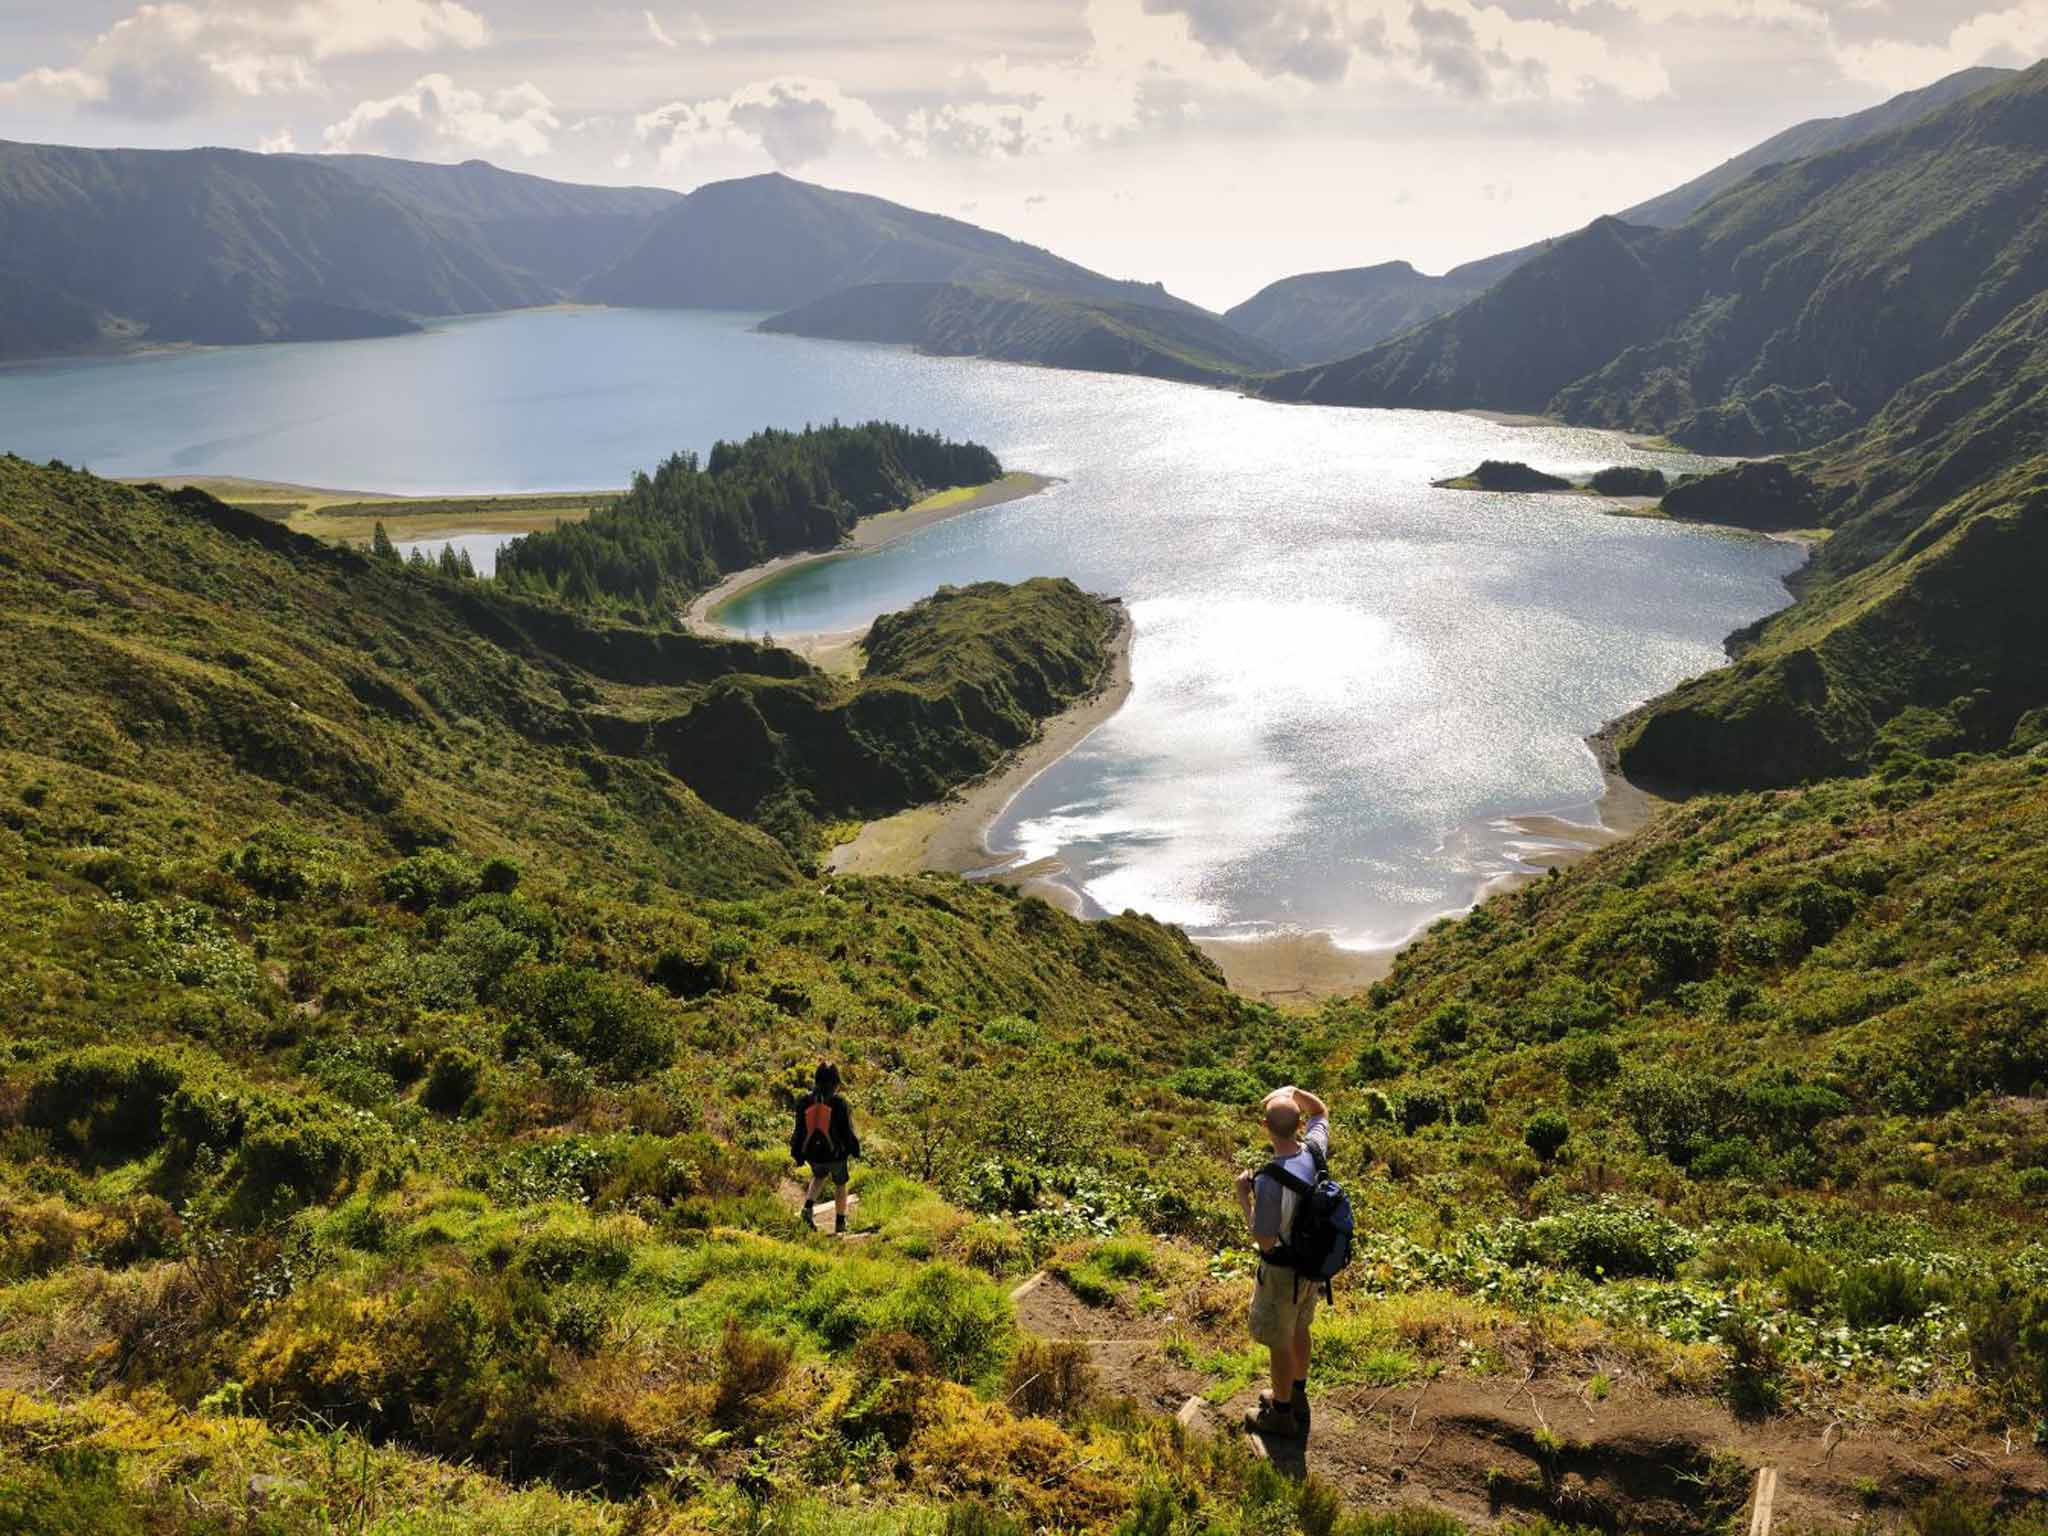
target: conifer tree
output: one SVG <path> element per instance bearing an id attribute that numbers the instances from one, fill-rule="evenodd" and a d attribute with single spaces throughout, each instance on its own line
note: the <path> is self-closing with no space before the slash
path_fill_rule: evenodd
<path id="1" fill-rule="evenodd" d="M 371 544 L 371 552 L 373 557 L 397 563 L 401 558 L 382 521 L 378 520 L 375 524 Z"/>

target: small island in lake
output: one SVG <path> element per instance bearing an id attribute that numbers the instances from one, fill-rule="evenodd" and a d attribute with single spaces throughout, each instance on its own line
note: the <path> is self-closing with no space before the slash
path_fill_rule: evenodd
<path id="1" fill-rule="evenodd" d="M 1549 492 L 1570 491 L 1575 489 L 1571 481 L 1539 471 L 1522 462 L 1487 460 L 1469 475 L 1434 482 L 1434 488 L 1499 492 Z"/>

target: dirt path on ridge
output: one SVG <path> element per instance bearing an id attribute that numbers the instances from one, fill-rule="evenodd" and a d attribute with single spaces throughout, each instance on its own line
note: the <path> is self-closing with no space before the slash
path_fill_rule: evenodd
<path id="1" fill-rule="evenodd" d="M 1481 1525 L 1537 1514 L 1603 1529 L 1704 1536 L 1745 1508 L 1759 1468 L 1777 1469 L 1776 1524 L 1799 1529 L 1856 1526 L 1877 1514 L 1903 1511 L 1940 1486 L 1962 1484 L 1991 1502 L 2014 1506 L 2048 1501 L 2048 1459 L 2029 1446 L 1977 1435 L 1867 1430 L 1794 1415 L 1753 1422 L 1738 1419 L 1719 1401 L 1618 1381 L 1604 1400 L 1594 1401 L 1578 1380 L 1448 1375 L 1396 1387 L 1347 1386 L 1314 1394 L 1307 1441 L 1267 1440 L 1257 1449 L 1291 1475 L 1317 1474 L 1357 1506 L 1423 1503 Z M 1141 1318 L 1124 1306 L 1091 1307 L 1055 1278 L 1045 1277 L 1018 1289 L 1017 1319 L 1027 1333 L 1088 1344 L 1103 1390 L 1173 1414 L 1199 1432 L 1240 1434 L 1243 1416 L 1257 1404 L 1256 1386 L 1217 1406 L 1201 1396 L 1210 1379 L 1166 1357 L 1172 1314 Z"/>

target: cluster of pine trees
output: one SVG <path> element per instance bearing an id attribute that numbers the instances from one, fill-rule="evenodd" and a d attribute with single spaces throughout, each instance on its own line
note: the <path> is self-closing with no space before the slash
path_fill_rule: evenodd
<path id="1" fill-rule="evenodd" d="M 444 544 L 438 557 L 429 557 L 417 543 L 408 556 L 401 554 L 380 520 L 375 524 L 370 546 L 373 557 L 395 564 L 404 565 L 415 571 L 436 574 L 449 579 L 475 581 L 480 576 L 467 550 L 459 549 L 451 542 Z"/>
<path id="2" fill-rule="evenodd" d="M 721 575 L 796 551 L 831 547 L 861 518 L 909 504 L 935 489 L 987 483 L 1003 472 L 994 454 L 984 447 L 880 421 L 760 432 L 739 443 L 717 442 L 706 459 L 687 452 L 670 457 L 652 475 L 638 474 L 626 496 L 586 521 L 527 536 L 505 547 L 498 556 L 498 579 L 510 589 L 633 614 L 651 614 L 717 582 Z"/>

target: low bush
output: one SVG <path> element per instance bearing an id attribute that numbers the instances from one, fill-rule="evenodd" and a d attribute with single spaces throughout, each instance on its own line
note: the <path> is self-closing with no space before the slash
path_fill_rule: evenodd
<path id="1" fill-rule="evenodd" d="M 1568 1141 L 1570 1134 L 1570 1123 L 1562 1113 L 1548 1109 L 1539 1111 L 1529 1119 L 1524 1129 L 1524 1143 L 1545 1162 L 1552 1160 Z"/>
<path id="2" fill-rule="evenodd" d="M 93 1047 L 58 1057 L 37 1071 L 29 1081 L 22 1109 L 23 1123 L 49 1131 L 55 1148 L 69 1156 L 100 1163 L 125 1161 L 152 1152 L 162 1142 L 164 1108 L 184 1082 L 184 1072 L 174 1061 L 160 1054 L 117 1047 Z"/>
<path id="3" fill-rule="evenodd" d="M 665 1067 L 675 1057 L 675 1027 L 646 986 L 594 968 L 560 965 L 521 972 L 506 984 L 502 1001 L 511 1018 L 502 1037 L 508 1058 L 544 1054 L 550 1049 L 567 1052 L 614 1080 L 627 1080 Z"/>
<path id="4" fill-rule="evenodd" d="M 479 893 L 480 881 L 477 871 L 466 861 L 442 848 L 428 848 L 389 867 L 379 876 L 379 888 L 386 899 L 407 910 L 422 913 L 434 908 L 458 905 Z"/>

